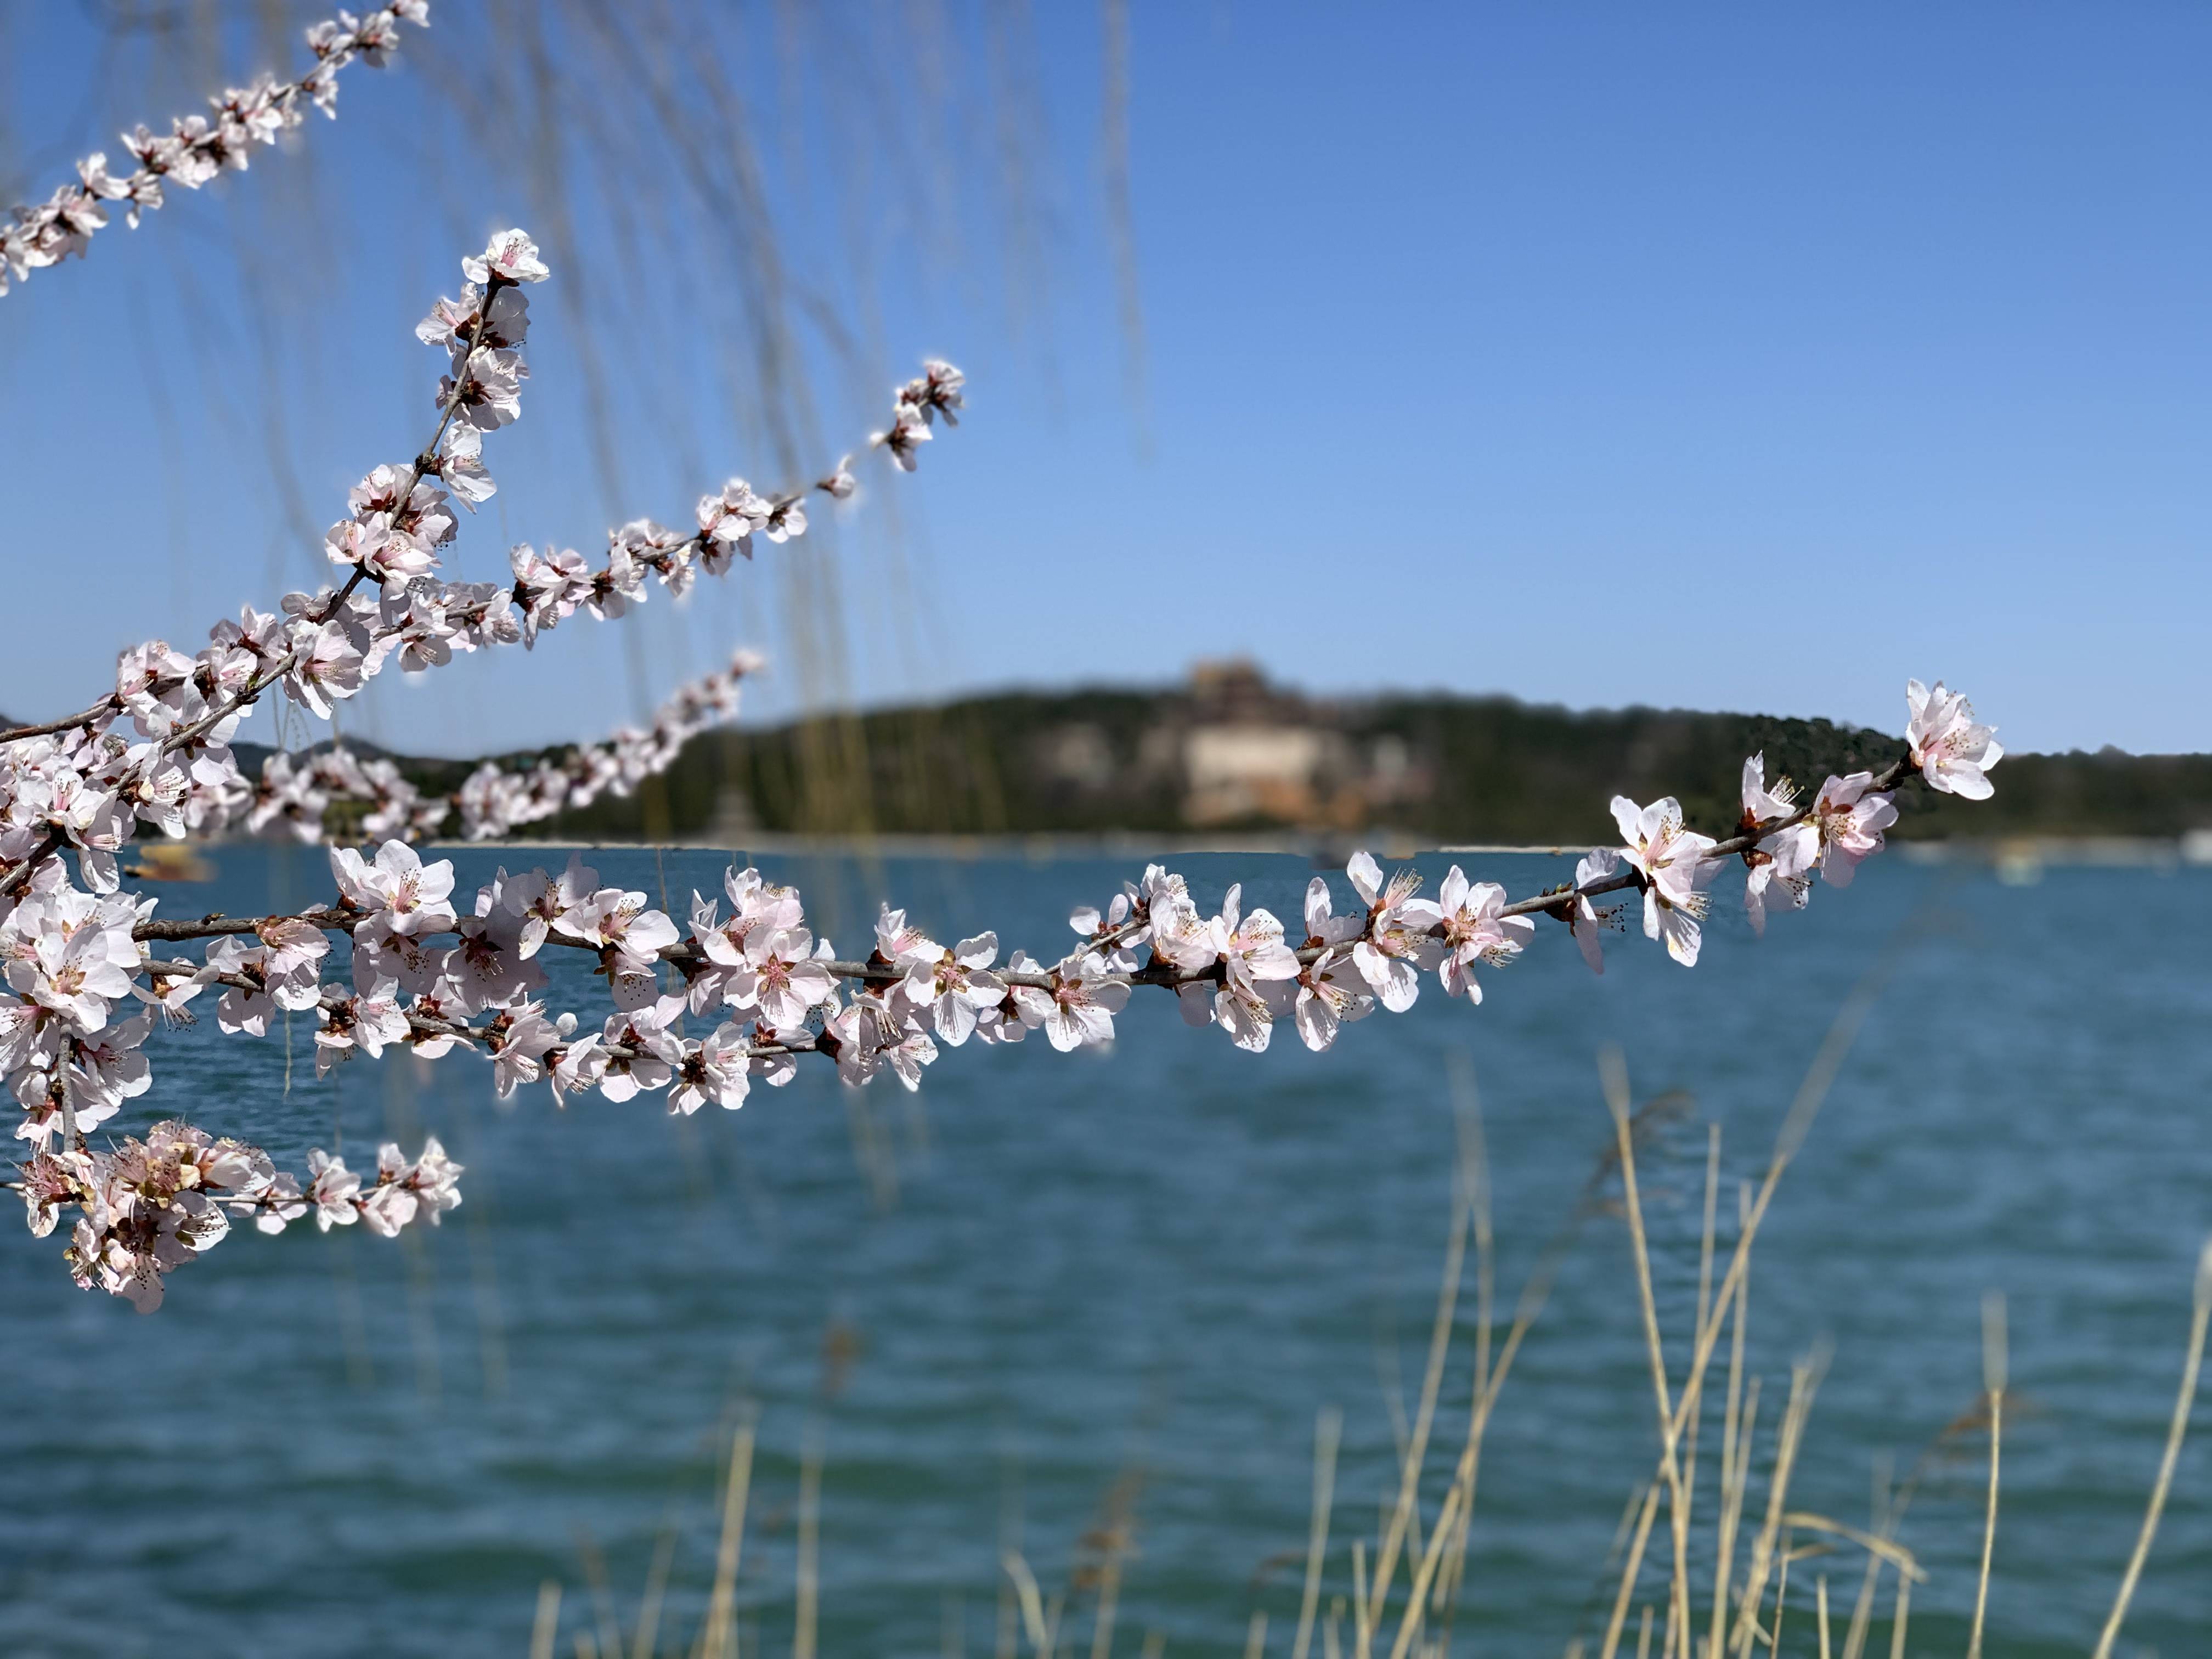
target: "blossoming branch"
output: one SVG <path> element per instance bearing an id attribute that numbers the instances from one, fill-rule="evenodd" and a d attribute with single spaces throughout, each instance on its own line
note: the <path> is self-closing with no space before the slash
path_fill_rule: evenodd
<path id="1" fill-rule="evenodd" d="M 808 488 L 763 496 L 739 477 L 697 502 L 696 531 L 682 534 L 641 519 L 610 532 L 607 560 L 595 568 L 573 550 L 511 550 L 512 585 L 438 581 L 439 552 L 459 534 L 452 497 L 472 507 L 495 491 L 482 462 L 482 435 L 518 419 L 529 309 L 522 286 L 547 277 L 535 244 L 520 231 L 502 231 L 461 267 L 466 282 L 459 300 L 441 300 L 416 332 L 452 358 L 439 386 L 437 428 L 412 463 L 377 466 L 349 495 L 349 513 L 325 535 L 331 564 L 348 572 L 342 587 L 287 595 L 275 617 L 248 607 L 210 630 L 210 645 L 191 658 L 155 640 L 121 653 L 115 691 L 74 716 L 0 731 L 0 897 L 22 891 L 46 860 L 73 848 L 87 884 L 105 893 L 116 888 L 115 854 L 142 821 L 175 838 L 224 826 L 250 809 L 257 793 L 240 773 L 228 743 L 242 717 L 271 687 L 319 719 L 395 661 L 403 672 L 423 672 L 463 652 L 535 640 L 580 610 L 603 620 L 622 617 L 647 598 L 649 576 L 681 599 L 699 574 L 724 574 L 738 555 L 751 558 L 756 534 L 777 544 L 805 534 L 808 493 L 848 501 L 857 489 L 848 459 Z M 933 362 L 896 394 L 891 420 L 871 441 L 908 472 L 938 419 L 956 422 L 964 377 L 949 364 Z M 129 744 L 110 730 L 127 713 L 142 742 Z"/>
<path id="2" fill-rule="evenodd" d="M 227 745 L 244 711 L 271 688 L 322 717 L 391 661 L 417 672 L 466 650 L 534 639 L 580 610 L 615 618 L 647 597 L 648 574 L 678 595 L 753 546 L 802 535 L 807 494 L 852 495 L 848 463 L 805 489 L 763 497 L 739 479 L 701 499 L 688 532 L 637 520 L 611 532 L 607 561 L 595 568 L 571 550 L 512 550 L 513 585 L 443 583 L 433 574 L 458 528 L 452 497 L 472 507 L 492 493 L 480 439 L 517 417 L 530 284 L 549 274 L 526 234 L 507 230 L 464 266 L 461 297 L 441 301 L 417 334 L 449 354 L 434 434 L 411 463 L 373 471 L 324 542 L 344 585 L 220 624 L 195 658 L 155 641 L 123 653 L 115 692 L 76 717 L 0 733 L 0 1069 L 22 1109 L 21 1189 L 40 1237 L 76 1209 L 67 1261 L 78 1281 L 156 1306 L 164 1275 L 222 1238 L 234 1213 L 270 1231 L 301 1215 L 386 1231 L 459 1203 L 458 1171 L 433 1141 L 412 1164 L 389 1146 L 368 1187 L 318 1152 L 304 1185 L 250 1147 L 172 1122 L 101 1152 L 85 1136 L 152 1086 L 145 1042 L 212 988 L 219 1030 L 263 1037 L 281 1012 L 313 1015 L 318 1072 L 397 1044 L 427 1060 L 468 1049 L 489 1058 L 501 1097 L 536 1081 L 620 1103 L 665 1090 L 672 1111 L 742 1105 L 756 1078 L 780 1086 L 811 1053 L 859 1085 L 888 1072 L 912 1088 L 944 1044 L 1017 1042 L 1038 1028 L 1061 1051 L 1109 1042 L 1133 987 L 1172 990 L 1186 1021 L 1259 1051 L 1286 1020 L 1310 1048 L 1329 1048 L 1346 1023 L 1413 1006 L 1425 973 L 1468 1002 L 1533 939 L 1539 915 L 1559 920 L 1598 971 L 1614 893 L 1639 898 L 1643 931 L 1685 966 L 1697 963 L 1712 882 L 1740 860 L 1749 920 L 1805 905 L 1816 877 L 1840 887 L 1882 844 L 1904 786 L 1980 799 L 2003 751 L 1960 695 L 1910 682 L 1905 753 L 1881 771 L 1830 777 L 1805 801 L 1754 756 L 1743 767 L 1741 819 L 1723 838 L 1690 830 L 1675 800 L 1612 803 L 1622 841 L 1583 857 L 1571 882 L 1516 899 L 1453 866 L 1433 900 L 1362 852 L 1346 867 L 1354 902 L 1341 915 L 1325 878 L 1310 883 L 1296 932 L 1231 887 L 1215 914 L 1201 912 L 1182 878 L 1155 865 L 1101 909 L 1073 912 L 1074 946 L 1042 962 L 982 931 L 946 946 L 886 906 L 867 957 L 847 959 L 810 930 L 799 893 L 732 868 L 720 900 L 693 894 L 686 926 L 572 858 L 563 872 L 499 872 L 460 913 L 453 867 L 390 836 L 374 854 L 333 847 L 330 902 L 283 916 L 155 920 L 155 900 L 120 891 L 115 852 L 140 821 L 174 836 L 222 824 L 257 803 Z M 487 834 L 527 818 L 561 790 L 592 789 L 658 764 L 681 732 L 732 702 L 744 658 L 703 690 L 680 696 L 649 740 L 596 746 L 568 768 L 476 774 L 459 793 L 465 828 Z M 959 371 L 935 362 L 900 390 L 876 445 L 902 471 L 963 402 Z M 546 946 L 592 952 L 614 1007 L 596 1022 L 546 1007 Z M 363 770 L 383 821 L 419 834 L 434 804 L 408 799 Z M 199 961 L 154 957 L 152 944 L 211 940 Z"/>
<path id="3" fill-rule="evenodd" d="M 38 1232 L 65 1203 L 85 1212 L 68 1256 L 79 1281 L 158 1303 L 160 1277 L 221 1237 L 193 1188 L 130 1183 L 132 1205 L 118 1207 L 108 1166 L 85 1165 L 82 1134 L 151 1084 L 142 1048 L 158 1013 L 174 1021 L 210 986 L 222 1031 L 264 1036 L 280 1009 L 314 1014 L 319 1075 L 353 1055 L 400 1044 L 428 1059 L 469 1048 L 489 1059 L 500 1097 L 542 1079 L 559 1096 L 589 1089 L 616 1103 L 666 1090 L 672 1112 L 742 1105 L 756 1078 L 781 1086 L 811 1052 L 857 1086 L 889 1072 L 911 1089 L 945 1044 L 1017 1042 L 1035 1028 L 1062 1051 L 1112 1041 L 1115 1018 L 1136 985 L 1174 990 L 1187 1024 L 1219 1026 L 1239 1048 L 1263 1050 L 1283 1019 L 1316 1051 L 1332 1046 L 1345 1023 L 1413 1006 L 1427 971 L 1449 996 L 1482 1000 L 1478 969 L 1502 969 L 1531 941 L 1537 914 L 1563 921 L 1595 969 L 1602 971 L 1601 932 L 1618 920 L 1595 902 L 1613 892 L 1640 892 L 1644 931 L 1685 965 L 1695 964 L 1711 884 L 1731 861 L 1746 868 L 1746 911 L 1762 927 L 1766 906 L 1803 907 L 1816 877 L 1843 886 L 1895 819 L 1893 791 L 1906 782 L 1979 799 L 2002 751 L 1960 696 L 1911 684 L 1906 756 L 1880 773 L 1829 778 L 1805 805 L 1754 757 L 1745 763 L 1740 830 L 1722 840 L 1687 830 L 1674 801 L 1613 803 L 1623 843 L 1583 857 L 1573 883 L 1516 900 L 1453 867 L 1431 902 L 1409 872 L 1389 877 L 1364 852 L 1346 867 L 1356 902 L 1339 916 L 1326 878 L 1310 884 L 1299 935 L 1231 889 L 1216 915 L 1201 914 L 1182 877 L 1154 866 L 1101 911 L 1075 911 L 1076 945 L 1049 968 L 1017 950 L 1001 968 L 991 932 L 942 945 L 886 907 L 866 959 L 847 960 L 809 932 L 799 893 L 745 869 L 725 878 L 729 908 L 694 893 L 685 933 L 642 893 L 607 887 L 575 856 L 560 875 L 501 873 L 457 914 L 453 866 L 390 841 L 374 857 L 333 848 L 334 902 L 294 915 L 156 922 L 151 906 L 58 889 L 27 898 L 0 922 L 0 953 L 17 995 L 0 995 L 0 1060 L 26 1113 L 16 1133 L 36 1148 L 21 1182 Z M 547 945 L 592 951 L 608 980 L 614 1009 L 594 1030 L 535 997 L 550 982 L 535 959 Z M 155 960 L 147 943 L 215 937 L 203 962 Z M 323 981 L 332 933 L 349 939 L 351 988 Z M 129 994 L 149 1006 L 138 1018 L 109 1028 L 110 1003 Z M 714 1022 L 704 1036 L 686 1035 L 687 1018 Z"/>
<path id="4" fill-rule="evenodd" d="M 196 191 L 227 170 L 246 170 L 254 145 L 268 146 L 302 123 L 306 102 L 335 119 L 338 73 L 356 58 L 382 68 L 398 49 L 400 21 L 428 27 L 428 0 L 393 0 L 357 19 L 346 11 L 308 28 L 305 38 L 316 62 L 300 80 L 283 83 L 265 74 L 245 88 L 231 88 L 210 100 L 215 115 L 178 118 L 167 136 L 155 135 L 143 123 L 122 140 L 138 166 L 125 176 L 112 174 L 105 152 L 91 154 L 76 162 L 79 182 L 59 186 L 44 204 L 15 206 L 10 224 L 0 228 L 0 295 L 37 270 L 87 252 L 92 235 L 109 223 L 106 203 L 124 202 L 126 225 L 136 229 L 143 212 L 163 206 L 167 184 Z"/>
<path id="5" fill-rule="evenodd" d="M 332 808 L 347 811 L 366 840 L 434 838 L 454 822 L 468 841 L 495 840 L 521 827 L 588 806 L 608 792 L 621 799 L 674 763 L 690 738 L 732 720 L 738 708 L 740 682 L 764 665 L 758 653 L 739 649 L 727 667 L 683 685 L 659 707 L 649 731 L 625 726 L 599 743 L 576 746 L 558 757 L 544 757 L 526 770 L 509 769 L 487 760 L 450 794 L 424 795 L 389 758 L 361 755 L 340 744 L 305 757 L 278 752 L 267 757 L 242 823 L 252 834 L 283 832 L 310 845 L 329 838 Z"/>

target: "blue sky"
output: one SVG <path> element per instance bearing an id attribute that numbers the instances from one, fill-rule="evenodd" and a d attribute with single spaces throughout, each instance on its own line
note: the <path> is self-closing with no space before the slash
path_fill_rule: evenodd
<path id="1" fill-rule="evenodd" d="M 846 691 L 866 702 L 987 686 L 1173 680 L 1196 658 L 1239 653 L 1319 691 L 1442 686 L 1593 707 L 1635 702 L 1825 715 L 1901 730 L 1907 675 L 1962 685 L 2014 748 L 2212 748 L 2212 655 L 2199 642 L 2212 584 L 2212 11 L 2185 5 L 1803 8 L 1149 6 L 1136 0 L 1131 159 L 1145 329 L 1143 393 L 1131 396 L 1097 183 L 1098 21 L 1091 8 L 1043 9 L 1047 286 L 1007 281 L 998 247 L 978 246 L 976 278 L 884 283 L 870 328 L 895 362 L 946 353 L 973 376 L 971 416 L 896 487 L 879 477 L 840 546 L 854 641 Z M 87 702 L 118 646 L 155 634 L 192 649 L 214 617 L 314 574 L 273 501 L 263 421 L 275 409 L 318 527 L 362 471 L 416 445 L 437 364 L 406 331 L 454 275 L 455 238 L 527 216 L 512 179 L 458 158 L 434 206 L 402 214 L 431 32 L 396 77 L 352 73 L 339 122 L 308 131 L 325 220 L 264 385 L 214 243 L 234 204 L 190 197 L 0 301 L 0 464 L 15 529 L 0 709 L 36 716 Z M 741 639 L 788 661 L 772 571 L 752 570 L 676 617 L 646 618 L 635 670 L 609 627 L 579 624 L 528 664 L 479 661 L 376 692 L 362 726 L 402 746 L 456 753 L 596 733 Z M 487 445 L 502 495 L 465 533 L 460 574 L 491 575 L 512 539 L 597 546 L 611 514 L 589 476 L 570 323 L 542 289 L 525 422 Z M 773 479 L 723 398 L 678 376 L 679 392 L 624 411 L 632 512 L 680 521 L 695 494 L 732 471 Z M 82 106 L 94 43 L 44 13 L 15 50 L 16 142 L 102 143 Z M 713 319 L 665 319 L 604 349 L 682 363 Z M 235 199 L 311 176 L 289 156 L 218 187 Z M 828 395 L 825 423 L 841 432 L 870 414 Z M 798 696 L 787 672 L 755 705 L 766 718 Z M 206 285 L 189 321 L 179 283 Z"/>

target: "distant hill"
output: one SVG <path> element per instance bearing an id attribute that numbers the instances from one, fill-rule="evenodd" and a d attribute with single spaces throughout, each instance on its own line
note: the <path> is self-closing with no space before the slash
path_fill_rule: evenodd
<path id="1" fill-rule="evenodd" d="M 1753 751 L 1809 789 L 1831 773 L 1882 766 L 1903 749 L 1898 736 L 1821 720 L 1650 708 L 1589 711 L 1444 694 L 1318 700 L 1268 684 L 1247 664 L 1201 665 L 1184 687 L 1005 693 L 757 728 L 732 727 L 695 738 L 670 771 L 640 792 L 532 827 L 551 839 L 736 838 L 750 829 L 782 833 L 985 835 L 1129 832 L 1182 836 L 1258 830 L 1395 830 L 1430 842 L 1577 846 L 1611 840 L 1610 797 L 1677 795 L 1693 824 L 1716 831 L 1735 822 L 1741 762 Z M 2212 828 L 2212 754 L 2137 757 L 2109 748 L 2094 754 L 2008 755 L 1996 772 L 1996 796 L 1966 811 L 1943 811 L 1923 792 L 1902 795 L 1899 837 L 2174 836 Z M 477 762 L 394 757 L 426 789 L 453 790 Z M 267 750 L 240 744 L 240 765 L 255 776 Z"/>
<path id="2" fill-rule="evenodd" d="M 1427 842 L 1577 845 L 1611 840 L 1610 797 L 1676 794 L 1693 823 L 1716 830 L 1736 819 L 1741 763 L 1753 751 L 1810 788 L 1832 772 L 1882 766 L 1903 750 L 1898 736 L 1819 720 L 1648 708 L 1580 712 L 1500 698 L 1430 695 L 1319 701 L 1268 686 L 1246 665 L 1202 667 L 1187 687 L 1007 693 L 703 736 L 691 743 L 654 799 L 607 799 L 547 826 L 549 835 L 617 838 L 655 833 L 690 836 L 717 830 L 986 834 L 1127 831 L 1185 835 L 1260 830 L 1398 830 Z M 2009 755 L 1996 771 L 1996 798 L 1966 811 L 1942 811 L 1922 792 L 1903 795 L 1899 836 L 2174 836 L 2212 826 L 2212 756 L 2133 757 L 2110 749 L 2097 754 Z"/>

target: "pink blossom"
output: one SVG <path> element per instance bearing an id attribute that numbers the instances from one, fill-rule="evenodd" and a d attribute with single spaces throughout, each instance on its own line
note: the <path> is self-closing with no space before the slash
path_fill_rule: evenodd
<path id="1" fill-rule="evenodd" d="M 1910 714 L 1907 738 L 1911 757 L 1931 787 L 1970 799 L 1987 799 L 1994 792 L 1985 773 L 2003 757 L 2005 750 L 1995 741 L 1995 728 L 1977 722 L 1972 705 L 1963 694 L 1950 692 L 1940 679 L 1931 691 L 1915 678 L 1908 681 L 1907 696 Z"/>
<path id="2" fill-rule="evenodd" d="M 1813 804 L 1809 821 L 1819 836 L 1820 874 L 1828 884 L 1838 888 L 1850 885 L 1858 863 L 1884 848 L 1884 830 L 1897 821 L 1897 810 L 1890 794 L 1872 790 L 1873 775 L 1861 770 L 1841 778 L 1829 776 Z"/>
<path id="3" fill-rule="evenodd" d="M 988 970 L 997 955 L 996 933 L 987 933 L 962 941 L 932 961 L 915 952 L 901 989 L 914 1006 L 929 1012 L 938 1035 L 951 1046 L 961 1046 L 975 1030 L 981 1012 L 997 1006 L 1006 994 L 1004 981 Z"/>
<path id="4" fill-rule="evenodd" d="M 1353 963 L 1384 1007 L 1394 1013 L 1406 1011 L 1418 998 L 1419 970 L 1437 960 L 1438 949 L 1431 934 L 1442 916 L 1435 906 L 1416 897 L 1420 884 L 1417 872 L 1402 869 L 1386 880 L 1372 855 L 1362 850 L 1354 854 L 1347 866 L 1347 876 L 1362 902 L 1369 908 L 1364 937 L 1352 948 Z"/>
<path id="5" fill-rule="evenodd" d="M 1113 1014 L 1126 1006 L 1130 988 L 1127 983 L 1108 978 L 1103 959 L 1095 952 L 1085 952 L 1066 957 L 1052 971 L 1053 985 L 1046 994 L 1050 1004 L 1041 1022 L 1054 1048 L 1065 1052 L 1088 1044 L 1111 1042 L 1114 1037 Z"/>
<path id="6" fill-rule="evenodd" d="M 1480 1003 L 1482 993 L 1473 970 L 1477 962 L 1500 968 L 1517 956 L 1534 935 L 1534 923 L 1528 916 L 1500 914 L 1508 899 L 1504 887 L 1493 883 L 1470 884 L 1459 866 L 1453 865 L 1441 885 L 1437 902 L 1442 925 L 1440 979 L 1448 994 Z"/>
<path id="7" fill-rule="evenodd" d="M 1700 949 L 1702 921 L 1709 904 L 1701 887 L 1712 878 L 1713 867 L 1706 856 L 1715 840 L 1686 830 L 1678 800 L 1668 796 L 1641 808 L 1625 796 L 1615 796 L 1611 805 L 1626 844 L 1623 858 L 1644 878 L 1645 937 L 1664 940 L 1670 957 L 1685 966 L 1694 965 Z"/>

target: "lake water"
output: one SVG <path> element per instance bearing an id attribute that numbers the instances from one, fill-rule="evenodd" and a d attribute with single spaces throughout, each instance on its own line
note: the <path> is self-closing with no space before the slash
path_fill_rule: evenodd
<path id="1" fill-rule="evenodd" d="M 1750 1357 L 1767 1383 L 1757 1457 L 1762 1482 L 1791 1359 L 1832 1344 L 1791 1503 L 1863 1525 L 1877 1458 L 1902 1473 L 1978 1395 L 1984 1291 L 2009 1297 L 2012 1382 L 1988 1647 L 2003 1656 L 2086 1652 L 2134 1540 L 2181 1366 L 2196 1251 L 2212 1226 L 2212 873 L 2053 869 L 2034 887 L 1887 859 L 1756 941 L 1725 904 L 1694 972 L 1626 938 L 1599 981 L 1553 926 L 1474 1011 L 1427 988 L 1412 1014 L 1370 1019 L 1319 1058 L 1287 1040 L 1257 1059 L 1182 1025 L 1168 997 L 1140 994 L 1112 1050 L 952 1049 L 911 1098 L 887 1083 L 849 1099 L 823 1067 L 733 1113 L 671 1120 L 663 1101 L 494 1103 L 480 1061 L 356 1063 L 318 1085 L 303 1025 L 287 1095 L 283 1045 L 191 1030 L 158 1040 L 156 1090 L 118 1128 L 173 1114 L 258 1140 L 296 1168 L 309 1146 L 440 1133 L 466 1166 L 465 1205 L 434 1232 L 238 1235 L 178 1276 L 155 1317 L 70 1285 L 54 1240 L 15 1232 L 0 1255 L 9 1398 L 0 1435 L 0 1650 L 12 1655 L 524 1654 L 541 1579 L 568 1585 L 559 1652 L 597 1621 L 587 1561 L 602 1559 L 626 1629 L 664 1528 L 676 1534 L 664 1639 L 689 1646 L 712 1573 L 717 1466 L 742 1413 L 761 1437 L 740 1584 L 746 1654 L 789 1649 L 801 1447 L 821 1443 L 821 1651 L 830 1655 L 992 1652 L 1003 1543 L 1015 1540 L 1050 1592 L 1120 1492 L 1135 1494 L 1116 1652 L 1159 1630 L 1171 1655 L 1240 1653 L 1255 1607 L 1287 1654 L 1303 1569 L 1316 1410 L 1345 1413 L 1328 1589 L 1349 1589 L 1349 1544 L 1395 1481 L 1388 1389 L 1417 1389 L 1449 1214 L 1454 1067 L 1472 1065 L 1491 1151 L 1504 1301 L 1571 1216 L 1610 1134 L 1592 1056 L 1617 1042 L 1639 1098 L 1690 1097 L 1639 1161 L 1678 1376 L 1694 1284 L 1707 1123 L 1720 1124 L 1727 1188 L 1761 1171 L 1790 1097 L 1850 987 L 1901 937 L 1898 963 L 1753 1255 Z M 1626 1229 L 1607 1212 L 1583 1224 L 1489 1435 L 1455 1650 L 1553 1655 L 1594 1628 L 1615 1528 L 1657 1444 Z M 763 860 L 852 954 L 885 892 L 943 937 L 994 924 L 1006 944 L 1056 951 L 1072 902 L 1103 900 L 1130 867 L 1116 860 L 863 862 Z M 2201 1405 L 2123 1652 L 2212 1651 L 2212 1406 Z M 1930 1571 L 1913 1601 L 1912 1652 L 1962 1652 L 1980 1540 L 1985 1438 L 1932 1461 L 1900 1536 Z M 326 891 L 317 854 L 229 849 L 214 886 L 164 890 L 164 911 L 250 910 Z M 1261 855 L 1182 860 L 1204 902 L 1241 875 L 1247 899 L 1295 916 L 1306 864 Z M 719 879 L 718 854 L 602 853 L 601 875 L 681 897 Z M 1473 1295 L 1445 1384 L 1429 1516 L 1466 1420 Z M 1797 1565 L 1784 1650 L 1813 1652 L 1813 1574 L 1856 1593 L 1856 1555 Z M 1471 860 L 1519 891 L 1565 873 L 1553 860 Z M 560 1000 L 604 1007 L 573 963 Z M 1698 1544 L 1715 1507 L 1709 1430 Z M 1090 1652 L 1087 1591 L 1065 1627 Z M 457 854 L 470 889 L 499 859 Z"/>

